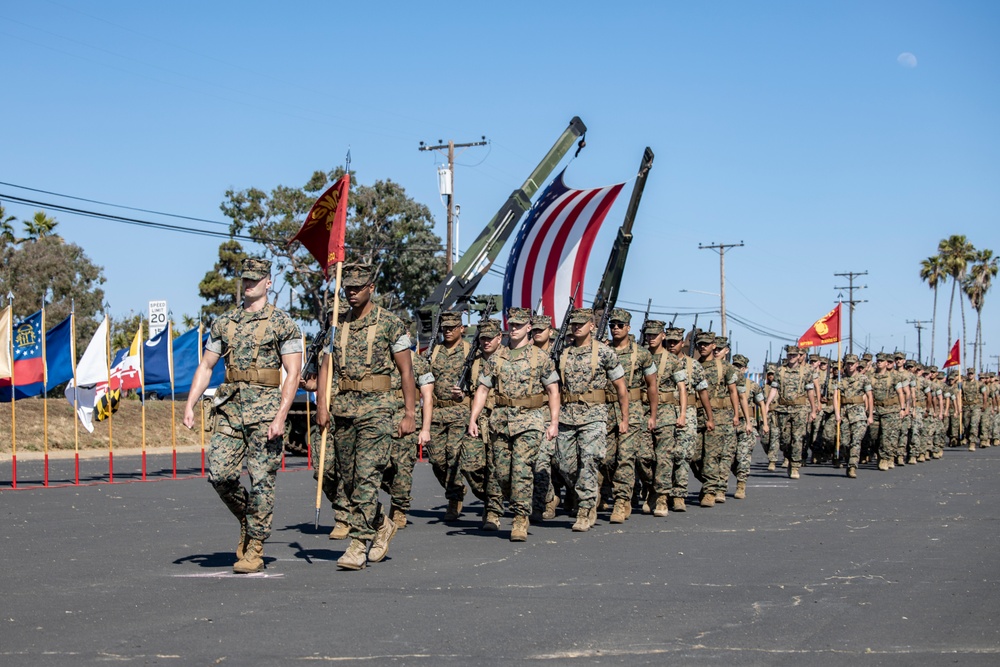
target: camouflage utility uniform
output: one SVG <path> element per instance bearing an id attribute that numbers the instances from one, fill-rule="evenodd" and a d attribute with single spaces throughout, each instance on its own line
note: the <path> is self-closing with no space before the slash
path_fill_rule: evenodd
<path id="1" fill-rule="evenodd" d="M 396 428 L 405 416 L 405 407 L 401 385 L 401 377 L 394 365 L 391 376 L 391 386 L 394 396 L 395 409 L 392 424 L 393 428 L 389 462 L 383 472 L 381 488 L 390 496 L 393 514 L 397 510 L 408 514 L 411 505 L 412 477 L 417 455 L 419 433 L 422 422 L 422 411 L 420 404 L 419 387 L 434 384 L 434 377 L 427 362 L 422 356 L 411 351 L 413 375 L 418 392 L 415 409 L 416 428 L 413 433 L 399 437 Z M 400 527 L 406 527 L 404 522 Z"/>

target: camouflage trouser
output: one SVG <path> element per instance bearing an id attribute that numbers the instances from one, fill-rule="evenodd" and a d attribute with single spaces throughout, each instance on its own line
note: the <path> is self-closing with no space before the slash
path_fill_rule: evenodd
<path id="1" fill-rule="evenodd" d="M 896 442 L 895 453 L 896 456 L 906 456 L 907 452 L 913 424 L 912 413 L 908 413 L 906 417 L 900 417 L 899 434 Z"/>
<path id="2" fill-rule="evenodd" d="M 350 527 L 349 535 L 352 539 L 369 540 L 374 538 L 379 518 L 378 492 L 384 471 L 389 462 L 393 430 L 392 409 L 370 411 L 358 418 L 335 417 L 335 438 L 338 469 L 349 505 L 349 511 L 344 520 Z"/>
<path id="3" fill-rule="evenodd" d="M 911 425 L 909 443 L 906 453 L 907 457 L 916 457 L 923 454 L 927 451 L 924 415 L 925 409 L 921 407 L 914 407 L 912 416 L 910 417 Z"/>
<path id="4" fill-rule="evenodd" d="M 898 443 L 901 421 L 898 409 L 890 407 L 886 409 L 876 408 L 874 414 L 874 420 L 870 428 L 871 436 L 880 459 L 892 459 L 895 455 L 895 449 Z"/>
<path id="5" fill-rule="evenodd" d="M 945 416 L 946 428 L 946 432 L 949 446 L 955 446 L 958 444 L 961 437 L 961 421 L 958 415 L 953 414 Z"/>
<path id="6" fill-rule="evenodd" d="M 686 496 L 687 478 L 687 469 L 685 442 L 683 437 L 684 429 L 677 428 L 676 423 L 678 418 L 679 406 L 665 404 L 658 407 L 658 424 L 652 435 L 655 457 L 655 466 L 653 472 L 653 489 L 656 494 L 663 496 L 682 497 Z M 683 487 L 683 494 L 679 491 Z"/>
<path id="7" fill-rule="evenodd" d="M 347 514 L 349 504 L 337 470 L 336 453 L 332 429 L 329 429 L 327 433 L 326 447 L 323 466 L 323 479 L 322 490 L 324 495 L 330 502 L 336 517 L 343 519 Z M 318 478 L 320 451 L 322 447 L 322 440 L 311 448 L 310 454 L 314 480 Z"/>
<path id="8" fill-rule="evenodd" d="M 533 494 L 532 503 L 535 510 L 542 512 L 546 504 L 554 498 L 555 492 L 553 482 L 553 470 L 555 466 L 555 441 L 542 437 L 538 448 L 538 452 L 534 463 Z M 546 422 L 547 429 L 551 422 Z"/>
<path id="9" fill-rule="evenodd" d="M 533 496 L 534 465 L 538 458 L 539 445 L 544 436 L 543 431 L 529 430 L 513 436 L 490 432 L 489 465 L 490 474 L 487 484 L 487 511 L 503 516 L 503 499 L 508 499 L 513 516 L 530 516 L 532 508 Z"/>
<path id="10" fill-rule="evenodd" d="M 720 408 L 713 411 L 715 429 L 709 432 L 706 427 L 700 427 L 700 457 L 691 463 L 692 469 L 698 478 L 702 480 L 702 494 L 707 495 L 725 491 L 728 484 L 728 466 L 724 465 L 723 458 L 727 449 L 735 453 L 736 443 L 736 435 L 733 423 L 733 413 L 731 409 Z"/>
<path id="11" fill-rule="evenodd" d="M 776 413 L 769 411 L 768 416 L 768 432 L 765 434 L 761 428 L 761 444 L 768 457 L 768 462 L 777 462 L 780 448 L 780 430 L 776 417 Z"/>
<path id="12" fill-rule="evenodd" d="M 635 459 L 635 475 L 637 482 L 636 487 L 645 492 L 638 497 L 645 497 L 648 492 L 654 488 L 657 468 L 655 449 L 655 430 L 652 434 L 647 431 L 645 435 L 639 443 Z M 681 451 L 682 459 L 685 453 Z M 663 409 L 662 405 L 659 409 Z"/>
<path id="13" fill-rule="evenodd" d="M 612 497 L 616 500 L 631 501 L 636 479 L 636 460 L 643 443 L 651 441 L 646 423 L 630 423 L 628 433 L 624 436 L 620 436 L 617 423 L 609 424 L 607 435 L 607 450 L 605 458 L 599 467 L 600 479 L 610 480 L 612 488 Z"/>
<path id="14" fill-rule="evenodd" d="M 598 495 L 598 465 L 605 458 L 607 426 L 605 422 L 594 422 L 586 424 L 578 425 L 559 424 L 559 433 L 556 443 L 556 457 L 558 470 L 568 484 L 574 488 L 577 498 L 579 509 L 590 509 L 596 506 Z"/>
<path id="15" fill-rule="evenodd" d="M 946 422 L 938 417 L 936 412 L 934 415 L 925 419 L 925 423 L 929 423 L 931 427 L 929 440 L 930 450 L 934 453 L 942 452 L 944 447 L 947 445 Z"/>
<path id="16" fill-rule="evenodd" d="M 434 421 L 431 427 L 431 441 L 427 447 L 427 453 L 435 475 L 445 491 L 446 498 L 450 501 L 463 499 L 467 490 L 460 476 L 460 472 L 468 482 L 473 494 L 485 501 L 486 463 L 485 445 L 481 439 L 466 436 L 468 421 L 440 422 Z"/>
<path id="17" fill-rule="evenodd" d="M 209 481 L 230 511 L 239 519 L 246 515 L 248 535 L 253 539 L 264 540 L 270 538 L 275 497 L 276 473 L 280 466 L 282 446 L 282 439 L 267 441 L 267 430 L 270 422 L 264 422 L 235 429 L 223 416 L 219 415 L 208 453 Z M 239 482 L 244 460 L 249 474 L 250 486 L 249 491 Z"/>
<path id="18" fill-rule="evenodd" d="M 971 445 L 978 445 L 980 442 L 980 435 L 982 416 L 982 405 L 968 405 L 963 407 L 963 436 L 967 443 Z"/>
<path id="19" fill-rule="evenodd" d="M 806 430 L 809 413 L 809 407 L 785 406 L 783 411 L 776 413 L 781 448 L 784 456 L 790 460 L 790 465 L 797 468 L 801 466 L 803 451 L 803 446 L 806 436 Z"/>
<path id="20" fill-rule="evenodd" d="M 846 415 L 841 424 L 841 460 L 846 460 L 847 466 L 855 468 L 859 465 L 861 448 L 865 435 L 868 430 L 867 418 L 866 414 L 862 412 L 861 418 L 855 417 L 849 419 Z"/>
<path id="21" fill-rule="evenodd" d="M 396 428 L 405 415 L 403 410 L 397 411 L 393 423 L 393 433 L 390 454 L 389 463 L 383 472 L 381 487 L 390 497 L 392 505 L 399 508 L 405 512 L 409 511 L 411 503 L 412 477 L 418 446 L 418 433 L 421 422 L 421 412 L 418 408 L 415 418 L 418 430 L 401 438 L 396 437 L 395 432 Z"/>
<path id="22" fill-rule="evenodd" d="M 836 415 L 830 405 L 829 410 L 824 410 L 819 414 L 820 426 L 817 439 L 817 444 L 813 454 L 820 460 L 825 461 L 832 458 L 836 450 L 837 434 L 837 424 Z"/>
<path id="23" fill-rule="evenodd" d="M 752 429 L 748 434 L 745 427 L 745 421 L 741 419 L 741 423 L 736 432 L 737 438 L 737 445 L 734 458 L 731 463 L 731 470 L 738 481 L 746 482 L 748 480 L 750 471 L 752 452 L 758 436 L 756 429 Z"/>

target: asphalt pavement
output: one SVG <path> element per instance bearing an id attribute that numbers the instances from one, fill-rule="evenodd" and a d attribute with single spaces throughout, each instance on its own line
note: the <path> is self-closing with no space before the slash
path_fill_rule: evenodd
<path id="1" fill-rule="evenodd" d="M 339 571 L 334 563 L 348 543 L 328 540 L 333 511 L 324 505 L 319 530 L 313 530 L 315 483 L 298 458 L 279 477 L 274 533 L 265 547 L 266 571 L 242 577 L 231 574 L 238 526 L 201 474 L 198 453 L 185 453 L 175 480 L 169 455 L 150 457 L 147 483 L 140 480 L 138 457 L 115 453 L 116 484 L 106 484 L 107 460 L 85 461 L 82 486 L 73 486 L 73 459 L 50 461 L 50 488 L 38 488 L 39 462 L 18 460 L 19 489 L 12 491 L 10 461 L 0 464 L 2 535 L 0 542 L 0 663 L 7 665 L 73 665 L 110 662 L 177 665 L 360 662 L 367 664 L 585 664 L 882 665 L 1000 664 L 1000 533 L 998 521 L 1000 447 L 974 451 L 948 449 L 943 459 L 881 472 L 864 465 L 854 481 L 831 467 L 808 466 L 798 481 L 768 470 L 758 448 L 746 499 L 726 502 L 660 518 L 635 514 L 623 525 L 608 524 L 606 513 L 588 533 L 573 533 L 569 516 L 531 527 L 527 543 L 509 543 L 510 516 L 498 534 L 479 531 L 480 502 L 473 501 L 458 524 L 442 523 L 446 501 L 426 462 L 417 465 L 411 525 L 396 535 L 386 560 L 359 572 Z"/>

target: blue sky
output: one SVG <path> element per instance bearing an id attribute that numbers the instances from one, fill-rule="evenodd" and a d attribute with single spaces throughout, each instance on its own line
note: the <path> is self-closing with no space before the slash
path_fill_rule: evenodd
<path id="1" fill-rule="evenodd" d="M 433 211 L 443 236 L 445 215 L 437 191 L 435 154 L 417 151 L 418 142 L 491 140 L 459 156 L 455 179 L 463 248 L 526 176 L 575 114 L 588 125 L 587 146 L 566 172 L 570 186 L 591 187 L 632 179 L 647 144 L 657 153 L 639 214 L 620 299 L 640 316 L 645 300 L 689 326 L 688 312 L 718 310 L 718 298 L 680 289 L 719 292 L 718 257 L 697 244 L 745 242 L 727 254 L 727 310 L 742 319 L 795 338 L 834 305 L 842 280 L 833 273 L 868 270 L 855 318 L 856 346 L 916 351 L 916 329 L 905 321 L 931 319 L 933 294 L 918 278 L 919 260 L 934 253 L 939 239 L 959 232 L 978 247 L 1000 250 L 997 220 L 1000 207 L 1000 5 L 989 2 L 803 2 L 469 3 L 47 2 L 14 0 L 0 8 L 1 182 L 121 204 L 226 222 L 218 208 L 226 189 L 304 184 L 313 171 L 342 165 L 348 146 L 360 182 L 391 178 Z M 218 241 L 56 213 L 60 233 L 104 267 L 112 313 L 144 310 L 149 299 L 167 299 L 175 317 L 198 312 L 197 283 L 215 261 Z M 628 199 L 626 190 L 609 215 L 594 248 L 585 293 L 592 296 Z M 734 340 L 755 366 L 781 344 L 729 320 Z M 983 314 L 986 358 L 999 351 L 997 294 L 988 296 Z M 944 358 L 948 290 L 940 296 L 936 359 Z M 35 208 L 3 201 L 10 214 L 28 218 Z M 499 292 L 500 278 L 489 278 L 480 291 Z M 718 312 L 700 316 L 699 325 L 719 322 Z M 1 195 L 31 196 L 4 184 Z M 930 331 L 923 332 L 924 357 L 929 355 Z M 967 311 L 970 341 L 976 319 Z"/>

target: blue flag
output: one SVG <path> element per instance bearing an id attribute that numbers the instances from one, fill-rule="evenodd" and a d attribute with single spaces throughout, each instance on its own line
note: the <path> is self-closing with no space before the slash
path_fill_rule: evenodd
<path id="1" fill-rule="evenodd" d="M 15 326 L 14 330 L 15 389 L 15 398 L 19 399 L 41 395 L 46 389 L 55 387 L 72 379 L 71 319 L 67 318 L 46 333 L 46 363 L 48 379 L 46 384 L 43 380 L 43 370 L 41 350 L 41 310 Z M 0 402 L 9 402 L 11 398 L 10 379 L 0 383 L 0 392 Z"/>

